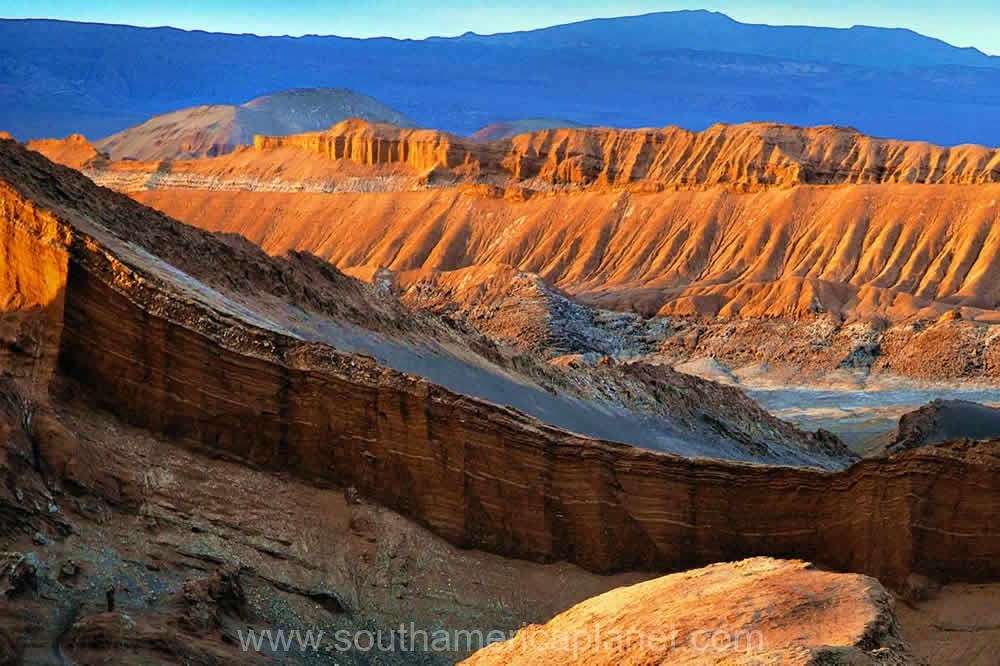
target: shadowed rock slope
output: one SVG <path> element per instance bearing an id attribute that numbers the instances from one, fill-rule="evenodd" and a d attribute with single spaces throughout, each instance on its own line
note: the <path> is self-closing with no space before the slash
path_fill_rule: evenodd
<path id="1" fill-rule="evenodd" d="M 992 439 L 1000 436 L 1000 409 L 964 400 L 949 400 L 937 399 L 913 411 L 902 415 L 895 431 L 887 433 L 868 442 L 865 448 L 874 453 L 892 453 L 958 439 Z"/>
<path id="2" fill-rule="evenodd" d="M 883 460 L 867 460 L 839 473 L 684 458 L 583 437 L 544 424 L 517 411 L 455 393 L 420 378 L 291 333 L 286 306 L 330 312 L 327 322 L 360 316 L 345 291 L 306 286 L 292 259 L 272 260 L 240 242 L 228 243 L 171 221 L 7 141 L 0 143 L 5 249 L 5 299 L 8 309 L 40 308 L 58 351 L 57 375 L 83 387 L 90 399 L 128 422 L 190 446 L 319 483 L 353 486 L 361 495 L 414 519 L 454 544 L 537 561 L 568 560 L 594 570 L 646 569 L 671 570 L 759 554 L 803 557 L 841 569 L 867 572 L 896 586 L 915 571 L 942 580 L 996 578 L 1000 538 L 990 522 L 997 509 L 998 457 L 995 443 L 959 444 L 918 449 Z M 391 312 L 379 315 L 367 331 L 384 331 L 392 322 Z"/>
<path id="3" fill-rule="evenodd" d="M 585 126 L 570 120 L 551 118 L 526 118 L 522 119 L 492 123 L 481 128 L 469 136 L 474 140 L 486 142 L 510 138 L 519 134 L 551 129 L 566 128 L 579 128 Z"/>

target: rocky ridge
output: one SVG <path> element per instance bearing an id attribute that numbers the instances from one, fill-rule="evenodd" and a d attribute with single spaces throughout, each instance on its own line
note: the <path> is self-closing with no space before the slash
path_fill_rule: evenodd
<path id="1" fill-rule="evenodd" d="M 831 127 L 804 128 L 775 124 L 716 125 L 699 133 L 676 128 L 629 130 L 606 128 L 545 129 L 483 144 L 432 130 L 411 130 L 350 119 L 323 132 L 281 137 L 257 136 L 253 147 L 262 151 L 290 145 L 334 159 L 346 159 L 363 165 L 406 164 L 420 171 L 444 169 L 502 184 L 519 184 L 530 190 L 545 188 L 636 185 L 657 189 L 700 189 L 721 186 L 741 192 L 806 185 L 917 183 L 924 184 L 976 184 L 1000 182 L 1000 151 L 978 146 L 940 147 L 922 143 L 874 139 L 849 128 Z"/>
<path id="2" fill-rule="evenodd" d="M 901 415 L 896 430 L 867 442 L 867 448 L 873 452 L 890 454 L 909 449 L 960 439 L 989 439 L 1000 436 L 1000 409 L 993 407 L 963 400 L 950 400 L 936 399 L 918 409 Z"/>

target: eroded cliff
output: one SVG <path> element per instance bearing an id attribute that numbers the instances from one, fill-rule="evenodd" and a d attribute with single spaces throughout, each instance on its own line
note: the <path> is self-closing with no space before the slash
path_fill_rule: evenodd
<path id="1" fill-rule="evenodd" d="M 276 138 L 259 137 L 258 148 L 214 159 L 162 163 L 94 163 L 84 169 L 90 177 L 201 228 L 241 233 L 273 254 L 292 249 L 309 251 L 356 275 L 369 276 L 378 270 L 439 272 L 504 265 L 533 274 L 576 297 L 605 307 L 672 316 L 757 319 L 798 318 L 827 313 L 840 318 L 902 322 L 939 317 L 952 311 L 966 319 L 991 321 L 997 318 L 997 226 L 1000 213 L 995 150 L 971 146 L 950 148 L 873 139 L 846 130 L 757 125 L 712 128 L 703 133 L 598 129 L 550 130 L 485 144 L 432 132 L 346 121 L 329 132 Z M 659 137 L 665 153 L 641 158 L 634 136 Z M 660 183 L 668 192 L 608 191 L 606 185 Z M 33 145 L 52 158 L 79 166 L 58 144 Z M 540 182 L 577 183 L 566 191 L 539 197 Z"/>
<path id="2" fill-rule="evenodd" d="M 714 126 L 700 133 L 674 128 L 633 130 L 602 128 L 545 129 L 484 144 L 433 130 L 409 130 L 351 119 L 323 132 L 283 137 L 255 136 L 254 147 L 260 152 L 291 145 L 335 159 L 345 159 L 368 165 L 402 163 L 423 171 L 440 168 L 480 177 L 501 176 L 534 189 L 550 186 L 645 185 L 653 189 L 725 187 L 746 191 L 809 184 L 890 183 L 969 184 L 1000 182 L 1000 151 L 978 146 L 941 147 L 923 143 L 876 139 L 844 127 L 805 128 L 765 123 Z"/>
<path id="3" fill-rule="evenodd" d="M 449 271 L 503 264 L 537 275 L 565 292 L 603 306 L 655 314 L 733 318 L 791 318 L 827 313 L 848 319 L 882 318 L 893 322 L 936 317 L 956 308 L 968 319 L 994 319 L 1000 299 L 998 272 L 1000 185 L 962 186 L 885 185 L 836 188 L 809 187 L 740 195 L 719 190 L 654 194 L 586 193 L 548 197 L 518 202 L 468 195 L 454 189 L 399 193 L 271 194 L 248 192 L 149 191 L 134 195 L 141 201 L 204 229 L 238 232 L 274 254 L 294 248 L 313 252 L 347 271 L 366 276 L 383 267 L 401 273 L 409 271 Z"/>
<path id="4" fill-rule="evenodd" d="M 8 142 L 2 142 L 0 167 L 4 176 L 5 228 L 23 227 L 40 247 L 62 248 L 68 254 L 58 372 L 83 387 L 92 400 L 126 420 L 197 449 L 225 455 L 319 483 L 354 487 L 364 496 L 416 520 L 453 543 L 531 560 L 567 560 L 594 570 L 644 569 L 671 570 L 759 554 L 801 557 L 844 570 L 867 572 L 899 586 L 915 571 L 937 579 L 993 580 L 998 574 L 1000 536 L 990 522 L 997 509 L 1000 457 L 995 443 L 961 443 L 906 452 L 884 460 L 867 460 L 839 473 L 685 458 L 582 437 L 548 426 L 517 411 L 455 393 L 427 381 L 289 334 L 267 318 L 273 307 L 255 313 L 194 278 L 198 262 L 214 263 L 220 286 L 242 278 L 225 267 L 231 247 L 202 234 L 203 253 L 185 253 L 182 227 Z M 139 244 L 157 236 L 177 237 L 158 258 Z M 264 260 L 257 268 L 277 278 L 281 271 Z M 85 216 L 70 206 L 81 200 Z M 33 201 L 49 202 L 40 212 Z"/>

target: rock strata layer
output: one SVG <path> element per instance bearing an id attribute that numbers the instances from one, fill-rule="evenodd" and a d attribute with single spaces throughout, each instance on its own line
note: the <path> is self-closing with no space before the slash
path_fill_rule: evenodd
<path id="1" fill-rule="evenodd" d="M 876 183 L 969 184 L 1000 182 L 1000 151 L 979 146 L 940 147 L 924 143 L 874 139 L 849 128 L 827 126 L 810 128 L 764 123 L 713 126 L 699 133 L 676 128 L 630 130 L 603 128 L 546 129 L 484 144 L 434 130 L 411 130 L 350 119 L 324 132 L 278 137 L 256 136 L 254 147 L 262 151 L 292 145 L 334 159 L 344 159 L 367 165 L 405 164 L 421 171 L 439 168 L 480 176 L 504 176 L 513 182 L 571 186 L 644 184 L 654 188 L 694 189 L 721 186 L 747 191 L 808 184 L 824 185 Z"/>

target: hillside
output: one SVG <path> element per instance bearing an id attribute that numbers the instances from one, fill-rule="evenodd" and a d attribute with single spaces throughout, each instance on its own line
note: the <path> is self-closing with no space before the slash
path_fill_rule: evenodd
<path id="1" fill-rule="evenodd" d="M 509 35 L 478 35 L 420 40 L 350 39 L 332 36 L 264 37 L 39 20 L 0 20 L 0 90 L 19 103 L 0 107 L 0 125 L 22 140 L 79 133 L 92 137 L 106 136 L 180 108 L 238 104 L 267 92 L 333 85 L 362 92 L 403 113 L 418 124 L 466 136 L 493 122 L 526 117 L 569 118 L 588 126 L 648 127 L 674 124 L 698 131 L 719 122 L 738 123 L 764 119 L 796 125 L 848 124 L 869 135 L 932 141 L 946 145 L 971 143 L 1000 146 L 994 118 L 1000 108 L 1000 69 L 995 58 L 905 30 L 862 27 L 839 29 L 744 24 L 711 12 L 669 12 L 592 21 Z"/>
<path id="2" fill-rule="evenodd" d="M 348 118 L 354 117 L 406 127 L 414 126 L 406 117 L 371 98 L 349 90 L 317 88 L 291 90 L 260 97 L 238 106 L 217 105 L 188 108 L 154 117 L 141 124 L 96 141 L 95 148 L 115 159 L 158 160 L 210 156 L 232 152 L 239 146 L 252 144 L 254 135 L 261 134 L 285 135 L 325 129 Z"/>

